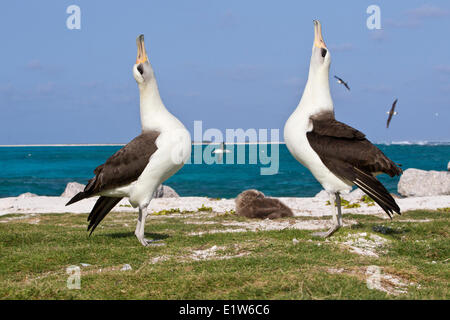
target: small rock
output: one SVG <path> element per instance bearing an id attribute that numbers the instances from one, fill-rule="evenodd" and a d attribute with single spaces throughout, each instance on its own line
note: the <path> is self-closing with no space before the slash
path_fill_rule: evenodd
<path id="1" fill-rule="evenodd" d="M 435 261 L 430 262 L 433 264 L 434 264 L 438 263 Z"/>
<path id="2" fill-rule="evenodd" d="M 394 233 L 394 230 L 391 228 L 380 225 L 376 225 L 372 227 L 372 230 L 379 233 L 385 234 L 389 234 Z"/>
<path id="3" fill-rule="evenodd" d="M 162 185 L 160 185 L 156 190 L 153 195 L 153 198 L 178 198 L 180 197 L 174 189 L 168 186 Z"/>
<path id="4" fill-rule="evenodd" d="M 28 192 L 21 194 L 16 198 L 22 199 L 24 198 L 37 197 L 38 195 Z"/>
<path id="5" fill-rule="evenodd" d="M 128 264 L 124 264 L 124 266 L 119 270 L 122 271 L 132 270 L 132 267 Z"/>
<path id="6" fill-rule="evenodd" d="M 429 171 L 410 168 L 410 169 L 405 170 L 398 184 L 398 193 L 407 197 L 412 197 L 444 195 L 450 195 L 450 171 L 435 171 L 433 170 Z"/>
<path id="7" fill-rule="evenodd" d="M 295 238 L 292 240 L 292 241 L 294 245 L 298 244 L 300 241 Z"/>
<path id="8" fill-rule="evenodd" d="M 84 191 L 85 185 L 75 182 L 69 182 L 66 186 L 66 187 L 64 191 L 61 195 L 61 197 L 64 197 L 71 198 L 77 194 L 78 193 Z"/>
<path id="9" fill-rule="evenodd" d="M 91 264 L 85 263 L 80 263 L 81 266 L 86 267 L 91 266 Z"/>

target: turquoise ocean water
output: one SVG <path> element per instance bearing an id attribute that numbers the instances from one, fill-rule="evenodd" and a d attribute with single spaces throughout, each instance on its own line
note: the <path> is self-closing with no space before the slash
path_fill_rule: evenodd
<path id="1" fill-rule="evenodd" d="M 16 196 L 22 193 L 29 192 L 41 195 L 60 195 L 68 182 L 75 181 L 85 184 L 93 175 L 93 169 L 101 164 L 122 146 L 51 146 L 39 147 L 0 147 L 0 197 Z M 292 157 L 284 144 L 279 144 L 279 165 L 278 173 L 274 175 L 260 175 L 260 169 L 270 165 L 248 164 L 249 145 L 245 146 L 246 150 L 246 164 L 187 164 L 175 175 L 165 183 L 173 188 L 182 196 L 205 196 L 212 197 L 233 198 L 243 190 L 251 188 L 255 188 L 270 196 L 304 197 L 313 196 L 320 191 L 321 187 L 308 170 L 301 165 Z M 401 164 L 403 169 L 416 168 L 427 170 L 447 170 L 447 164 L 450 159 L 450 144 L 424 145 L 407 144 L 403 145 L 383 145 L 376 145 L 389 157 L 394 161 Z M 391 178 L 386 175 L 377 176 L 391 192 L 397 192 L 398 178 Z M 226 149 L 235 153 L 237 146 L 227 144 Z M 206 146 L 200 146 L 204 151 Z M 267 153 L 270 154 L 270 146 Z"/>

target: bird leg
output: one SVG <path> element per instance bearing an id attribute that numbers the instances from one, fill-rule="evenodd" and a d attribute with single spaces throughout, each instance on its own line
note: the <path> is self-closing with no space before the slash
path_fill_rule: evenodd
<path id="1" fill-rule="evenodd" d="M 148 246 L 153 242 L 160 241 L 158 240 L 149 240 L 144 238 L 145 221 L 148 214 L 147 207 L 142 207 L 144 208 L 139 207 L 139 214 L 138 221 L 136 227 L 135 234 L 140 243 L 144 246 Z"/>
<path id="2" fill-rule="evenodd" d="M 330 194 L 330 202 L 333 208 L 333 225 L 328 231 L 324 232 L 319 232 L 313 233 L 313 236 L 326 238 L 330 236 L 339 229 L 342 225 L 341 199 L 340 196 L 338 192 L 334 193 L 336 194 Z"/>
<path id="3" fill-rule="evenodd" d="M 341 198 L 339 193 L 338 192 L 334 195 L 336 195 L 336 199 L 337 213 L 337 224 L 339 227 L 339 228 L 343 226 L 342 218 L 341 203 Z"/>

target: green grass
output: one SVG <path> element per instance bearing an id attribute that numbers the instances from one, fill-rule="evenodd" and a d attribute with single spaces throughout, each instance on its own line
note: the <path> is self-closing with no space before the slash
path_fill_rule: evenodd
<path id="1" fill-rule="evenodd" d="M 200 236 L 192 234 L 200 232 L 238 228 L 228 223 L 254 221 L 237 216 L 232 212 L 220 215 L 207 211 L 187 214 L 169 211 L 149 216 L 146 226 L 148 238 L 161 239 L 165 245 L 142 247 L 133 234 L 137 215 L 130 213 L 110 213 L 90 238 L 86 230 L 86 214 L 46 214 L 30 216 L 12 215 L 0 217 L 0 299 L 449 299 L 450 211 L 444 210 L 431 212 L 421 211 L 407 212 L 391 221 L 372 216 L 344 214 L 344 221 L 353 221 L 352 226 L 343 228 L 327 241 L 312 237 L 312 231 L 287 229 L 274 231 L 211 233 Z M 382 291 L 367 289 L 365 272 L 368 266 L 381 266 L 382 272 L 415 284 L 407 287 L 407 293 L 398 295 L 388 294 Z M 348 235 L 362 232 L 389 240 L 388 247 L 378 252 L 379 257 L 363 256 L 352 252 L 342 245 Z M 87 263 L 92 266 L 81 267 L 81 290 L 71 290 L 66 287 L 66 267 Z M 195 251 L 208 250 L 214 246 L 218 246 L 212 259 L 195 261 Z M 282 219 L 291 222 L 319 220 L 299 217 Z M 133 270 L 119 271 L 124 264 L 130 264 Z M 329 272 L 331 268 L 342 269 L 340 273 Z M 300 242 L 293 245 L 294 237 Z"/>

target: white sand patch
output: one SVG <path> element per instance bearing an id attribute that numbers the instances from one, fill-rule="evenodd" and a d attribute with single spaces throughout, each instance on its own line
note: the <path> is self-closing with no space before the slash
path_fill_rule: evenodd
<path id="1" fill-rule="evenodd" d="M 210 248 L 203 250 L 194 250 L 190 256 L 190 259 L 195 260 L 206 260 L 216 256 L 216 251 L 225 249 L 225 247 L 219 247 L 215 245 Z"/>
<path id="2" fill-rule="evenodd" d="M 131 265 L 127 264 L 124 264 L 122 268 L 121 267 L 120 271 L 127 271 L 132 270 L 132 269 Z"/>
<path id="3" fill-rule="evenodd" d="M 150 259 L 149 263 L 151 264 L 155 264 L 161 262 L 166 261 L 170 259 L 170 256 L 166 255 L 162 255 L 164 256 L 161 256 Z"/>
<path id="4" fill-rule="evenodd" d="M 401 220 L 396 220 L 396 222 L 406 222 L 421 223 L 425 223 L 433 221 L 434 220 L 428 219 L 403 219 Z"/>
<path id="5" fill-rule="evenodd" d="M 222 260 L 242 257 L 251 254 L 247 251 L 238 252 L 242 249 L 236 244 L 230 247 L 213 245 L 215 246 L 204 249 L 192 250 L 186 255 L 165 255 L 153 258 L 148 261 L 149 264 L 155 264 L 173 259 L 180 262 L 200 261 L 211 260 Z M 237 253 L 233 254 L 220 254 L 224 251 L 230 249 L 230 248 Z"/>
<path id="6" fill-rule="evenodd" d="M 361 255 L 379 258 L 379 252 L 386 252 L 385 248 L 389 242 L 389 240 L 374 234 L 369 234 L 365 232 L 364 233 L 350 234 L 345 238 L 343 242 L 337 241 L 334 242 L 342 245 L 346 247 L 352 252 Z"/>
<path id="7" fill-rule="evenodd" d="M 40 223 L 40 219 L 38 218 L 33 218 L 35 219 L 31 219 L 27 221 L 29 224 L 34 224 L 36 225 Z"/>
<path id="8" fill-rule="evenodd" d="M 214 259 L 217 260 L 221 260 L 235 258 L 245 256 L 251 253 L 249 252 L 241 252 L 237 254 L 233 255 L 218 255 L 218 252 L 223 251 L 227 249 L 227 247 L 223 246 L 217 246 L 215 245 L 210 248 L 202 250 L 193 250 L 191 254 L 186 258 L 189 260 L 199 261 L 202 260 L 210 260 Z M 238 244 L 233 247 L 234 251 L 239 250 Z"/>
<path id="9" fill-rule="evenodd" d="M 15 213 L 86 213 L 90 212 L 95 203 L 97 198 L 86 199 L 66 207 L 65 205 L 70 198 L 61 197 L 35 196 L 37 197 L 18 198 L 18 197 L 0 198 L 0 215 Z M 221 213 L 235 209 L 234 199 L 229 199 L 213 200 L 206 197 L 181 197 L 179 198 L 160 198 L 152 200 L 149 207 L 149 212 L 157 212 L 163 210 L 177 209 L 189 211 L 197 211 L 202 205 L 212 208 L 215 213 Z M 315 217 L 330 216 L 332 212 L 331 206 L 325 204 L 327 200 L 320 197 L 314 198 L 277 198 L 292 209 L 295 216 L 310 216 Z M 425 209 L 434 210 L 441 208 L 448 207 L 450 203 L 450 195 L 445 196 L 436 196 L 396 199 L 402 211 L 418 209 Z M 364 214 L 379 215 L 387 218 L 387 216 L 378 205 L 368 206 L 361 202 L 361 208 L 343 209 L 343 213 Z M 112 210 L 116 212 L 132 212 L 136 214 L 138 210 L 129 206 L 128 200 L 124 199 Z"/>
<path id="10" fill-rule="evenodd" d="M 381 278 L 378 286 L 375 286 L 374 289 L 375 289 L 386 292 L 386 293 L 395 295 L 406 294 L 407 292 L 408 285 L 415 285 L 412 283 L 408 284 L 401 279 L 401 278 L 388 274 L 381 274 Z"/>
<path id="11" fill-rule="evenodd" d="M 395 296 L 408 293 L 408 286 L 415 286 L 420 287 L 414 283 L 393 275 L 383 272 L 382 268 L 375 266 L 375 269 L 373 268 L 374 266 L 371 266 L 367 268 L 361 268 L 348 270 L 343 268 L 328 268 L 327 272 L 334 274 L 344 274 L 356 276 L 359 278 L 365 279 L 369 289 L 373 289 L 381 291 Z M 374 269 L 379 271 L 379 273 L 374 274 Z"/>
<path id="12" fill-rule="evenodd" d="M 191 220 L 183 222 L 186 224 L 201 225 L 205 225 L 220 224 L 220 222 L 212 221 L 194 221 Z"/>
<path id="13" fill-rule="evenodd" d="M 328 228 L 332 222 L 327 220 L 276 220 L 267 219 L 263 220 L 234 221 L 213 222 L 215 224 L 220 224 L 226 227 L 233 227 L 235 228 L 216 229 L 189 233 L 189 235 L 198 235 L 220 233 L 252 232 L 264 231 L 296 229 L 297 230 L 316 230 Z M 354 224 L 354 221 L 344 221 L 344 226 L 348 226 Z M 202 224 L 201 222 L 197 222 L 194 224 Z M 190 223 L 192 221 L 186 221 L 186 223 Z"/>

